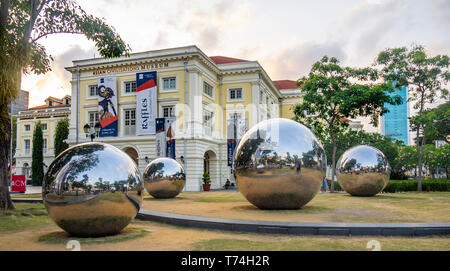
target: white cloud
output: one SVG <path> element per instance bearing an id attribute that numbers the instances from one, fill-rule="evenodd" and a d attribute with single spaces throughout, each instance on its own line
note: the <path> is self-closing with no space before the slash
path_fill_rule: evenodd
<path id="1" fill-rule="evenodd" d="M 346 56 L 339 43 L 319 43 L 307 42 L 283 49 L 273 55 L 269 55 L 262 59 L 261 63 L 273 80 L 278 80 L 285 79 L 296 80 L 303 76 L 306 76 L 315 62 L 319 60 L 325 55 L 338 58 L 341 62 L 345 61 Z"/>

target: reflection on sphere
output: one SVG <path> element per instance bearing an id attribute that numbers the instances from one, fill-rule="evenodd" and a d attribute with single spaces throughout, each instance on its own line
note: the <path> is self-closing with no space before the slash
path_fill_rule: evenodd
<path id="1" fill-rule="evenodd" d="M 388 183 L 391 169 L 385 155 L 379 150 L 373 147 L 364 145 L 359 145 L 348 150 L 340 157 L 337 163 L 337 169 L 338 181 L 341 187 L 348 193 L 355 196 L 373 196 L 382 191 Z"/>
<path id="2" fill-rule="evenodd" d="M 185 185 L 185 175 L 184 170 L 180 163 L 173 159 L 169 158 L 157 158 L 148 164 L 144 172 L 144 184 L 146 189 L 149 194 L 156 198 L 172 198 L 176 196 L 181 192 Z"/>
<path id="3" fill-rule="evenodd" d="M 105 143 L 92 142 L 77 145 L 70 148 L 61 153 L 50 165 L 44 177 L 43 184 L 43 197 L 45 205 L 50 217 L 54 220 L 57 225 L 69 233 L 76 236 L 101 236 L 115 234 L 119 232 L 131 222 L 138 212 L 142 202 L 143 185 L 138 168 L 134 162 L 127 154 L 113 146 Z"/>
<path id="4" fill-rule="evenodd" d="M 310 201 L 318 192 L 325 176 L 326 162 L 326 156 L 321 144 L 313 133 L 305 126 L 289 119 L 276 118 L 267 120 L 259 123 L 253 127 L 244 135 L 235 151 L 234 157 L 235 179 L 239 189 L 249 202 L 261 209 L 298 209 Z"/>

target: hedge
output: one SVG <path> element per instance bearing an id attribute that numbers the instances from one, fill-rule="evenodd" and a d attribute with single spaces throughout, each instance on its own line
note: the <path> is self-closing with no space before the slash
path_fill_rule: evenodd
<path id="1" fill-rule="evenodd" d="M 417 191 L 417 180 L 390 180 L 388 184 L 384 189 L 383 192 L 388 193 L 402 192 L 413 191 Z M 422 191 L 430 192 L 431 191 L 445 191 L 450 192 L 450 180 L 446 179 L 426 179 L 422 181 Z M 336 180 L 334 185 L 335 191 L 343 191 L 339 184 Z M 328 180 L 328 187 L 330 190 L 331 181 L 332 180 Z"/>
<path id="2" fill-rule="evenodd" d="M 335 181 L 334 184 L 334 190 L 337 191 L 343 191 L 343 190 L 337 181 Z M 328 186 L 329 191 L 331 188 L 331 180 L 327 180 Z"/>
<path id="3" fill-rule="evenodd" d="M 417 180 L 403 180 L 399 181 L 395 180 L 391 180 L 388 184 L 383 191 L 387 193 L 404 192 L 411 191 L 417 191 L 417 187 L 418 183 Z M 450 180 L 446 179 L 427 179 L 422 181 L 422 191 L 450 191 Z"/>

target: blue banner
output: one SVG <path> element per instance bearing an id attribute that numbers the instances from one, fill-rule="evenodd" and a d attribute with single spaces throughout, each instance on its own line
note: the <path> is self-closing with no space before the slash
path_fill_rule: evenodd
<path id="1" fill-rule="evenodd" d="M 228 166 L 232 167 L 233 159 L 234 149 L 235 151 L 236 145 L 236 140 L 234 139 L 228 139 L 227 142 L 227 156 Z"/>
<path id="2" fill-rule="evenodd" d="M 165 146 L 166 142 L 165 129 L 165 118 L 157 118 L 156 121 L 156 128 L 155 126 L 156 133 L 156 137 L 155 135 L 156 141 L 156 157 L 165 157 L 165 153 L 166 149 Z"/>
<path id="3" fill-rule="evenodd" d="M 166 118 L 165 125 L 166 145 L 166 157 L 169 157 L 173 159 L 176 159 L 175 148 L 175 138 L 174 127 L 173 125 L 175 121 L 175 118 Z"/>

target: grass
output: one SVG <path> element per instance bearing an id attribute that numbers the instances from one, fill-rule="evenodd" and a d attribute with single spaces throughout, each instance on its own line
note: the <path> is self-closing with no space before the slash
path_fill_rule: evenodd
<path id="1" fill-rule="evenodd" d="M 308 203 L 299 210 L 260 210 L 247 201 L 241 193 L 233 192 L 184 192 L 174 199 L 167 199 L 159 204 L 157 200 L 152 201 L 151 206 L 149 201 L 144 201 L 144 208 L 159 211 L 201 216 L 238 219 L 302 222 L 372 222 L 376 223 L 405 222 L 450 222 L 450 192 L 430 192 L 382 193 L 372 197 L 360 197 L 352 196 L 346 193 L 334 193 L 318 194 Z M 185 206 L 196 206 L 191 208 Z"/>
<path id="2" fill-rule="evenodd" d="M 15 209 L 6 211 L 0 211 L 0 232 L 14 231 L 18 230 L 22 230 L 27 228 L 40 226 L 50 224 L 54 222 L 48 217 L 47 212 L 43 204 L 37 203 L 15 203 Z"/>
<path id="3" fill-rule="evenodd" d="M 367 243 L 372 240 L 378 241 L 381 246 L 381 250 L 396 251 L 426 251 L 430 250 L 439 251 L 448 251 L 450 248 L 450 235 L 444 236 L 420 237 L 363 237 L 359 238 L 349 237 L 301 237 L 295 240 L 270 242 L 264 241 L 258 241 L 238 239 L 213 239 L 198 242 L 194 244 L 194 250 L 207 251 L 299 251 L 367 251 L 372 249 L 367 248 Z"/>
<path id="4" fill-rule="evenodd" d="M 42 194 L 40 193 L 36 193 L 34 194 L 11 194 L 11 197 L 14 198 L 42 198 Z"/>
<path id="5" fill-rule="evenodd" d="M 155 198 L 151 196 L 144 198 L 144 200 L 149 201 L 163 201 L 180 200 L 184 200 L 187 198 L 177 196 L 173 198 Z"/>
<path id="6" fill-rule="evenodd" d="M 103 237 L 77 237 L 71 236 L 67 233 L 63 231 L 54 232 L 43 235 L 39 237 L 38 242 L 44 242 L 48 243 L 59 244 L 66 243 L 71 240 L 76 240 L 80 242 L 80 244 L 92 244 L 115 243 L 135 239 L 146 236 L 150 232 L 142 229 L 129 227 L 125 229 L 120 233 L 116 235 L 107 236 Z"/>
<path id="7" fill-rule="evenodd" d="M 207 194 L 203 197 L 201 197 L 195 200 L 195 201 L 200 202 L 238 202 L 245 201 L 245 199 L 242 194 L 238 193 L 235 193 L 229 192 L 227 193 L 223 193 L 222 195 L 218 196 L 209 195 Z"/>

